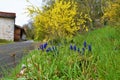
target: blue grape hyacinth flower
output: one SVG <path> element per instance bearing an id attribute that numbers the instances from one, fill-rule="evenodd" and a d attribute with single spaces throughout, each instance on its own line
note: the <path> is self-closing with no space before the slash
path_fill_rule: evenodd
<path id="1" fill-rule="evenodd" d="M 46 49 L 46 52 L 52 51 L 51 50 L 50 46 L 49 48 Z"/>
<path id="2" fill-rule="evenodd" d="M 82 53 L 80 54 L 84 55 L 85 52 L 85 48 L 82 48 Z"/>
<path id="3" fill-rule="evenodd" d="M 74 45 L 73 50 L 76 51 L 77 47 L 76 49 L 76 45 Z"/>
<path id="4" fill-rule="evenodd" d="M 70 46 L 70 50 L 73 50 L 73 47 L 71 43 Z"/>
<path id="5" fill-rule="evenodd" d="M 92 49 L 91 45 L 88 45 L 88 51 L 92 51 Z"/>
<path id="6" fill-rule="evenodd" d="M 83 44 L 86 49 L 87 46 L 87 42 L 85 40 Z"/>
<path id="7" fill-rule="evenodd" d="M 78 51 L 79 54 L 80 52 L 80 48 L 79 47 L 77 51 Z"/>
<path id="8" fill-rule="evenodd" d="M 43 46 L 44 50 L 46 48 L 48 44 L 46 43 L 44 43 Z"/>
<path id="9" fill-rule="evenodd" d="M 46 49 L 48 44 L 46 43 L 42 44 L 41 43 L 38 49 L 39 51 L 41 49 L 42 50 Z"/>
<path id="10" fill-rule="evenodd" d="M 49 52 L 49 49 L 47 49 L 46 52 Z"/>

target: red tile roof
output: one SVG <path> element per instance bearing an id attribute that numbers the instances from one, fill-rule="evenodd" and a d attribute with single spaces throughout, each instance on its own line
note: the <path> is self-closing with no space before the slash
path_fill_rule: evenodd
<path id="1" fill-rule="evenodd" d="M 16 13 L 6 12 L 1 12 L 0 10 L 0 17 L 9 18 L 15 18 L 16 17 Z"/>

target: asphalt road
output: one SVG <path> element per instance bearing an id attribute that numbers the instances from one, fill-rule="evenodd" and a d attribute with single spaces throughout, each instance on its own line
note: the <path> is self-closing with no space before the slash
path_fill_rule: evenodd
<path id="1" fill-rule="evenodd" d="M 33 50 L 34 48 L 33 41 L 26 41 L 22 42 L 17 42 L 9 44 L 3 45 L 0 46 L 0 77 L 2 77 L 4 70 L 3 72 L 3 68 L 6 69 L 15 67 L 15 66 L 21 59 L 21 58 L 29 52 L 29 50 Z"/>

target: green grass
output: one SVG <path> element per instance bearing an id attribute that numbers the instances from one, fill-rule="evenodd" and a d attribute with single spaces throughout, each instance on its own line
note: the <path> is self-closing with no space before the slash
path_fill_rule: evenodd
<path id="1" fill-rule="evenodd" d="M 11 43 L 13 41 L 3 40 L 5 39 L 0 39 L 0 45 Z"/>
<path id="2" fill-rule="evenodd" d="M 73 38 L 66 43 L 63 41 L 62 40 L 61 46 L 57 46 L 57 47 L 54 51 L 50 52 L 47 53 L 47 52 L 39 50 L 35 50 L 31 52 L 28 56 L 24 57 L 20 64 L 19 64 L 15 70 L 16 71 L 12 71 L 12 74 L 4 78 L 7 79 L 18 79 L 16 76 L 20 71 L 22 63 L 23 64 L 25 64 L 27 68 L 26 67 L 26 71 L 23 75 L 19 75 L 19 79 L 21 80 L 27 79 L 38 80 L 120 80 L 120 34 L 120 28 L 118 27 L 105 27 L 92 31 L 91 31 L 82 35 L 78 35 Z M 78 49 L 78 46 L 82 51 L 83 43 L 84 41 L 88 42 L 86 43 L 92 45 L 92 52 L 89 52 L 88 49 L 86 49 L 84 55 L 75 51 L 69 49 L 70 44 L 76 45 Z M 47 46 L 49 47 L 53 46 L 51 45 Z"/>
<path id="3" fill-rule="evenodd" d="M 96 63 L 98 72 L 98 77 L 99 77 L 103 80 L 119 80 L 120 78 L 120 53 L 119 55 L 120 51 L 120 28 L 118 27 L 108 27 L 100 29 L 99 29 L 86 34 L 81 36 L 80 34 L 79 38 L 78 40 L 78 36 L 74 39 L 76 43 L 77 42 L 83 42 L 83 40 L 85 40 L 90 43 L 92 44 L 93 48 L 93 54 L 96 55 L 97 59 L 98 59 Z"/>

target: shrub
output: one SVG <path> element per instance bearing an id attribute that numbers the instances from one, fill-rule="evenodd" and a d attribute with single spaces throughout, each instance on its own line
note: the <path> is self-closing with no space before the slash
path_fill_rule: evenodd
<path id="1" fill-rule="evenodd" d="M 52 8 L 48 9 L 50 10 L 44 11 L 43 11 L 37 15 L 34 19 L 35 30 L 36 34 L 35 37 L 37 40 L 41 40 L 46 38 L 46 39 L 50 40 L 48 39 L 58 39 L 68 37 L 72 37 L 78 30 L 82 29 L 88 31 L 88 27 L 85 24 L 88 22 L 86 21 L 91 21 L 91 20 L 88 16 L 87 14 L 83 14 L 82 12 L 80 13 L 77 12 L 77 6 L 75 2 L 71 2 L 69 1 L 67 2 L 63 0 L 59 0 L 61 1 L 56 1 Z"/>
<path id="2" fill-rule="evenodd" d="M 120 21 L 120 17 L 119 19 L 120 15 L 120 1 L 118 0 L 114 1 L 107 1 L 106 4 L 107 4 L 106 7 L 104 5 L 104 14 L 102 18 L 104 20 L 104 24 L 108 24 L 112 25 L 117 24 L 115 25 L 120 25 L 119 23 Z"/>

